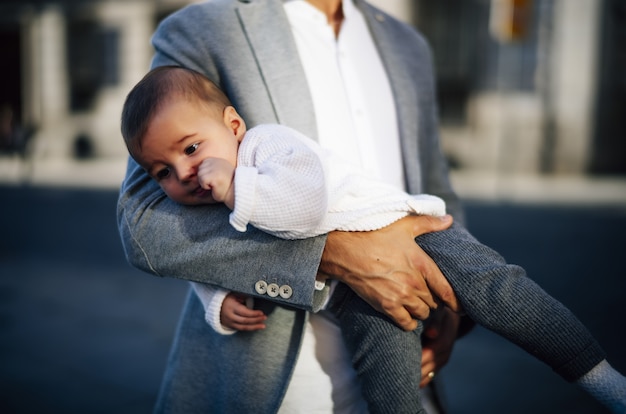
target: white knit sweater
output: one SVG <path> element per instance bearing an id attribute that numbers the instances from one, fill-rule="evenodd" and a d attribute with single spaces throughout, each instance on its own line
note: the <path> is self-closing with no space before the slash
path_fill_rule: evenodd
<path id="1" fill-rule="evenodd" d="M 237 168 L 235 172 L 235 207 L 230 217 L 231 224 L 239 231 L 245 231 L 248 224 L 285 239 L 309 238 L 335 230 L 352 231 L 369 231 L 382 228 L 409 214 L 434 215 L 440 216 L 445 214 L 445 204 L 440 198 L 428 195 L 410 195 L 391 186 L 371 178 L 325 151 L 315 142 L 294 130 L 280 125 L 260 125 L 248 131 L 239 148 Z"/>
<path id="2" fill-rule="evenodd" d="M 317 143 L 291 128 L 273 124 L 259 125 L 249 130 L 240 144 L 234 182 L 235 194 L 235 207 L 230 216 L 230 224 L 239 231 L 245 232 L 248 224 L 281 238 L 288 239 L 308 238 L 336 230 L 349 231 L 370 231 L 382 228 L 410 214 L 441 216 L 445 214 L 445 204 L 442 199 L 429 195 L 412 195 L 391 186 L 370 178 L 320 147 Z M 218 333 L 231 334 L 235 332 L 221 325 L 220 320 L 221 305 L 228 292 L 219 288 L 191 282 L 204 307 L 206 320 Z"/>

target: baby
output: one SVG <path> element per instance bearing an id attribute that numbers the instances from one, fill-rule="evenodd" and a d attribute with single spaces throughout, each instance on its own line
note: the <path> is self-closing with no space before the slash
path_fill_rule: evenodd
<path id="1" fill-rule="evenodd" d="M 261 125 L 247 130 L 244 121 L 218 87 L 199 73 L 179 67 L 161 67 L 153 70 L 129 93 L 122 113 L 122 134 L 131 156 L 159 183 L 166 195 L 176 202 L 191 205 L 223 203 L 230 209 L 230 224 L 239 231 L 245 231 L 248 224 L 281 238 L 292 239 L 311 237 L 334 231 L 369 231 L 382 228 L 410 214 L 445 215 L 445 205 L 439 198 L 427 195 L 411 195 L 370 178 L 323 150 L 314 141 L 287 127 L 278 125 Z M 415 240 L 433 258 L 452 286 L 463 309 L 475 322 L 507 338 L 550 366 L 567 381 L 575 382 L 615 413 L 626 413 L 626 378 L 611 367 L 598 343 L 572 313 L 528 278 L 520 267 L 506 263 L 500 255 L 477 241 L 461 226 L 454 224 L 450 229 L 421 236 Z M 415 331 L 406 333 L 373 309 L 344 284 L 333 284 L 334 289 L 326 308 L 336 317 L 371 412 L 415 412 L 420 406 L 417 390 L 420 382 L 421 322 Z M 262 311 L 247 308 L 245 296 L 194 282 L 194 289 L 205 307 L 207 320 L 219 333 L 262 329 L 266 318 Z M 255 288 L 259 296 L 289 298 L 291 289 L 262 281 Z"/>

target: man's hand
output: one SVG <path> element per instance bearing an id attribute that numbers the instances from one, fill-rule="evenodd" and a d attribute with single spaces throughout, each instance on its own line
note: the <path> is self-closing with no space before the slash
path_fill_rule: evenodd
<path id="1" fill-rule="evenodd" d="M 198 180 L 199 184 L 203 189 L 211 191 L 211 195 L 214 200 L 226 204 L 231 210 L 234 209 L 234 187 L 233 183 L 234 179 L 235 167 L 231 163 L 224 159 L 220 158 L 207 158 L 201 162 L 197 172 Z"/>
<path id="2" fill-rule="evenodd" d="M 421 377 L 420 387 L 425 387 L 434 377 L 447 363 L 452 353 L 454 342 L 458 338 L 461 316 L 444 306 L 433 313 L 431 318 L 425 322 L 424 332 L 422 336 L 422 354 Z"/>
<path id="3" fill-rule="evenodd" d="M 456 311 L 458 306 L 453 290 L 434 262 L 415 242 L 415 237 L 430 232 L 444 230 L 452 224 L 452 217 L 408 216 L 380 230 L 367 232 L 345 232 L 337 231 L 329 233 L 319 269 L 320 277 L 330 277 L 344 282 L 375 309 L 391 318 L 404 330 L 413 330 L 418 326 L 415 318 L 423 320 L 429 316 L 430 310 L 437 307 L 433 294 L 444 304 Z"/>

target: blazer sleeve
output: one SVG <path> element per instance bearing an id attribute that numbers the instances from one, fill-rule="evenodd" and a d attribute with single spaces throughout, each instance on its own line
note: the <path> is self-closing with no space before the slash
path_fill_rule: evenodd
<path id="1" fill-rule="evenodd" d="M 134 266 L 155 275 L 179 278 L 213 285 L 254 296 L 261 296 L 254 287 L 258 281 L 291 286 L 293 294 L 288 298 L 276 297 L 275 301 L 306 310 L 318 310 L 328 294 L 328 289 L 315 291 L 315 279 L 325 241 L 325 236 L 301 240 L 282 240 L 254 228 L 245 233 L 239 233 L 229 225 L 229 208 L 219 205 L 190 207 L 177 204 L 167 198 L 160 188 L 133 159 L 129 158 L 126 174 L 119 195 L 117 210 L 117 222 L 127 260 Z M 158 28 L 153 39 L 156 51 L 152 66 L 179 65 L 197 69 L 218 82 L 217 64 L 210 49 L 211 44 L 220 44 L 219 39 L 208 42 L 198 38 L 196 33 L 209 31 L 207 16 L 200 16 L 200 7 L 188 7 L 168 18 Z M 222 29 L 215 33 L 229 33 Z"/>

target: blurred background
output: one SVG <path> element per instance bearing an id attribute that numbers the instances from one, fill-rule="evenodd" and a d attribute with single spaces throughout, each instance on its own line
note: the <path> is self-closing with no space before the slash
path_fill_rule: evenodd
<path id="1" fill-rule="evenodd" d="M 0 413 L 150 412 L 187 288 L 183 282 L 149 276 L 127 266 L 115 229 L 115 198 L 125 170 L 126 151 L 119 133 L 119 117 L 125 94 L 148 70 L 152 53 L 149 39 L 159 21 L 191 1 L 177 0 L 1 0 L 0 17 L 0 200 Z M 431 43 L 435 59 L 443 148 L 451 164 L 453 184 L 466 203 L 469 230 L 512 262 L 522 264 L 540 284 L 574 310 L 599 338 L 617 367 L 626 372 L 623 294 L 626 290 L 626 277 L 622 261 L 626 217 L 626 0 L 377 0 L 371 2 L 420 29 Z M 522 352 L 484 330 L 478 329 L 459 343 L 453 359 L 442 375 L 452 413 L 603 412 L 594 402 Z"/>
<path id="2" fill-rule="evenodd" d="M 437 72 L 443 143 L 453 166 L 460 169 L 487 172 L 536 174 L 626 174 L 626 141 L 624 137 L 626 99 L 625 0 L 403 0 L 373 1 L 423 31 L 433 47 Z M 148 40 L 159 20 L 189 2 L 182 0 L 43 0 L 21 1 L 3 0 L 0 5 L 0 43 L 2 47 L 0 103 L 3 131 L 13 127 L 14 136 L 10 138 L 3 132 L 2 149 L 13 147 L 33 160 L 82 159 L 119 159 L 126 155 L 118 133 L 117 121 L 124 96 L 148 69 L 152 51 Z"/>

